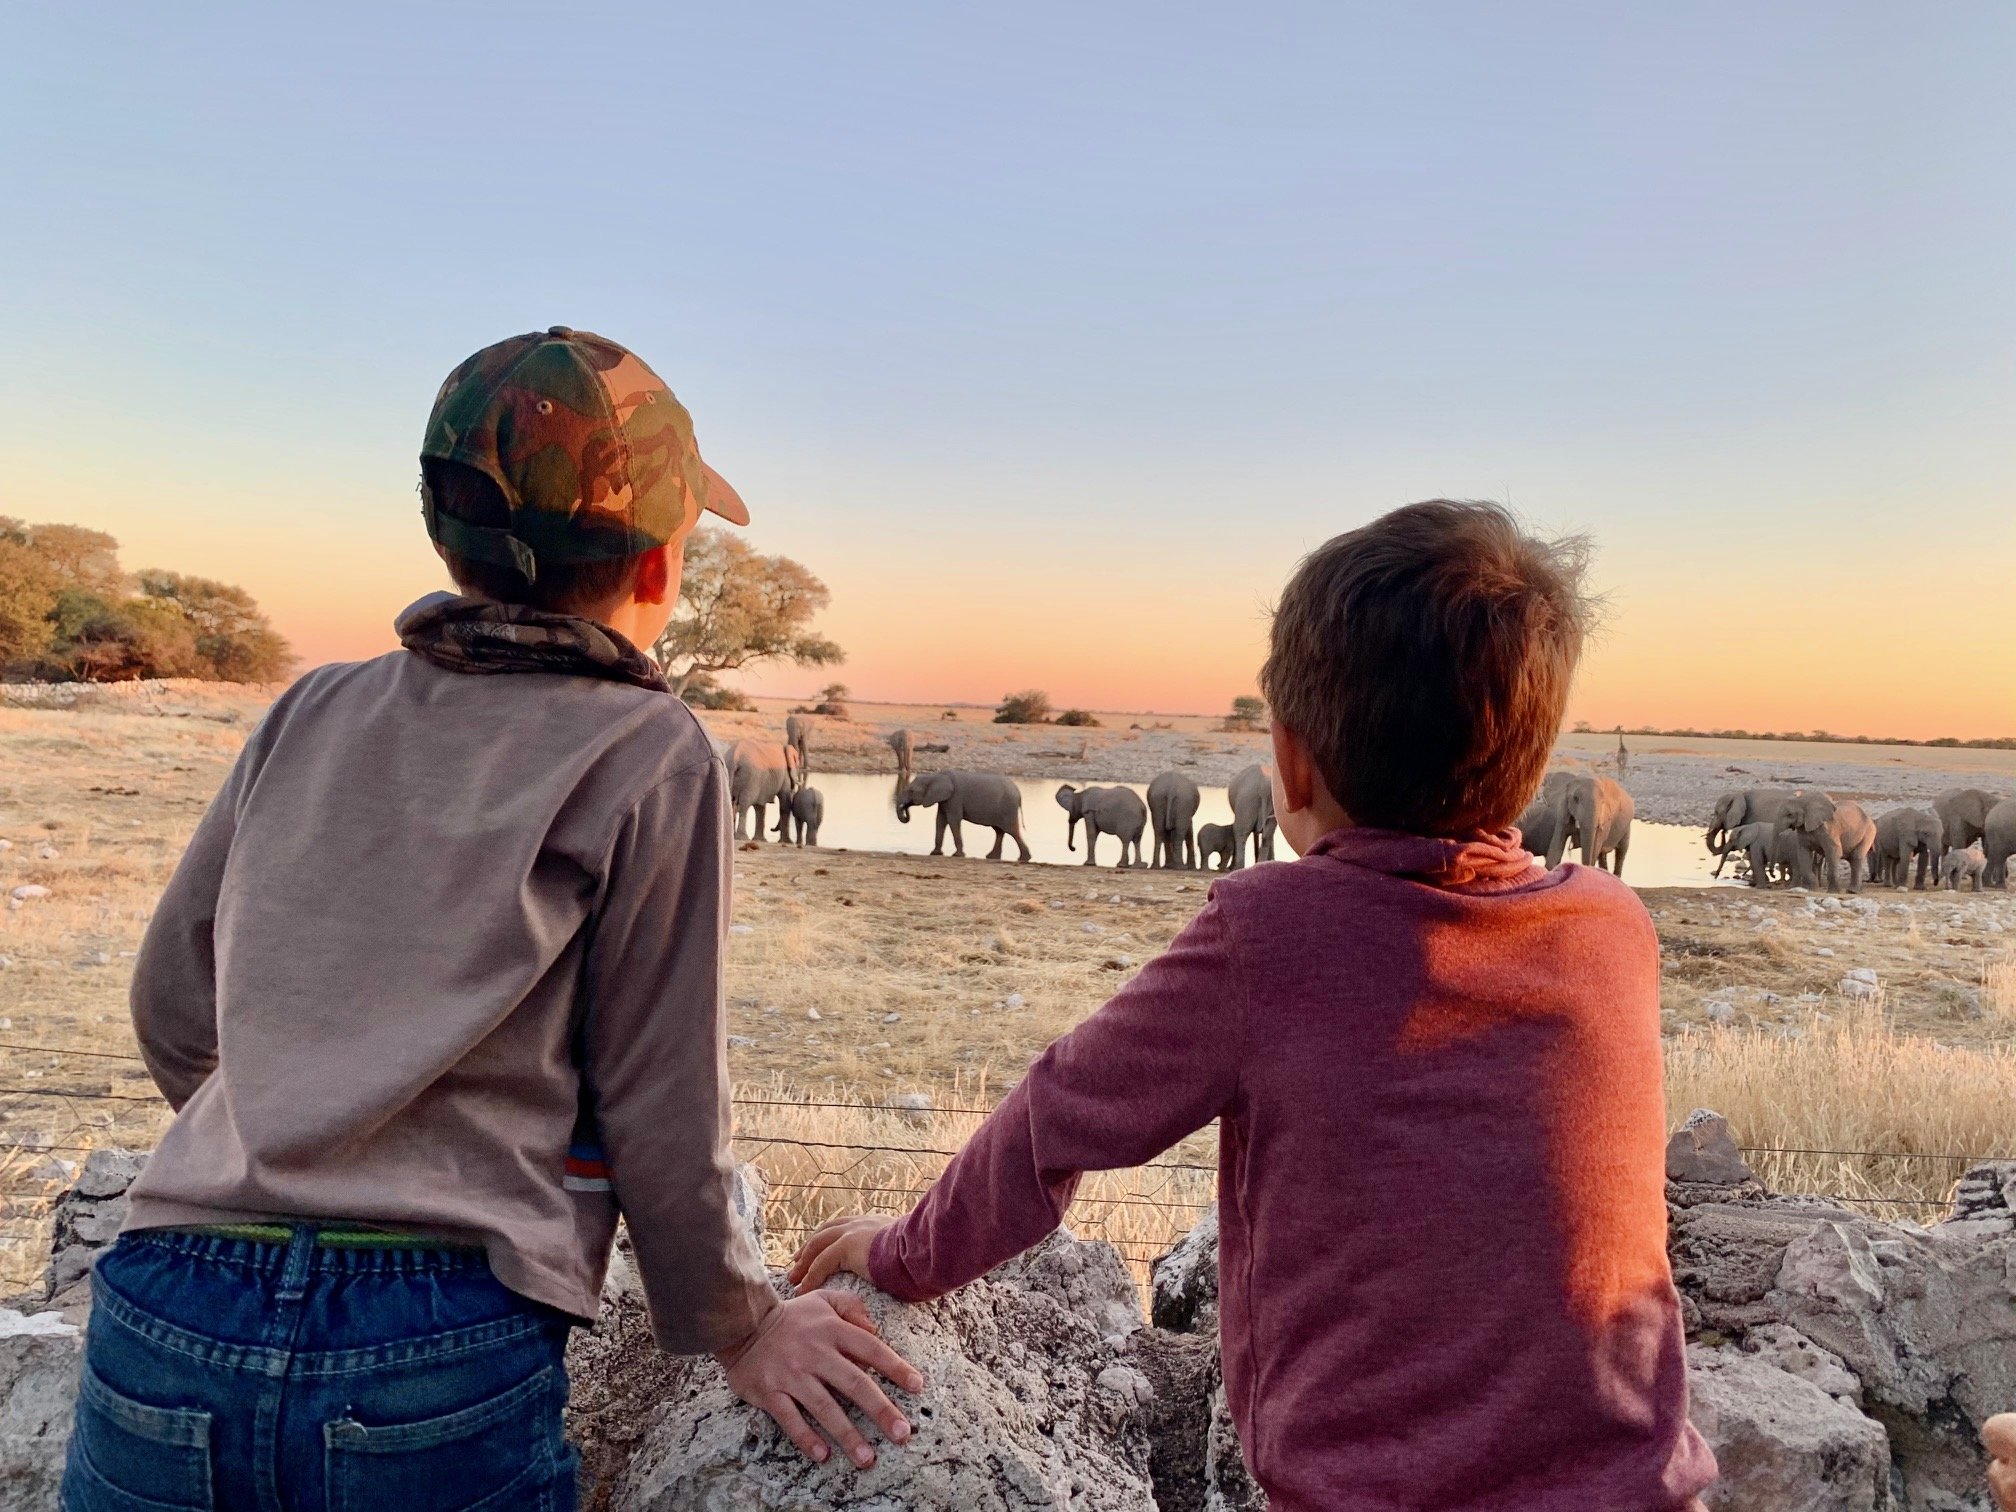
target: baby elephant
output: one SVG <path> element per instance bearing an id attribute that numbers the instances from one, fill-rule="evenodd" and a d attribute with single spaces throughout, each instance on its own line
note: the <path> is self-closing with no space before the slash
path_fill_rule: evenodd
<path id="1" fill-rule="evenodd" d="M 808 844 L 817 848 L 820 827 L 823 817 L 823 796 L 817 788 L 802 787 L 782 803 L 775 831 L 786 844 L 795 842 L 800 848 Z"/>
<path id="2" fill-rule="evenodd" d="M 1969 848 L 1948 850 L 1942 856 L 1939 866 L 1939 878 L 1941 886 L 1958 890 L 1964 881 L 1970 881 L 1975 892 L 1982 891 L 1985 858 L 1980 851 Z"/>
<path id="3" fill-rule="evenodd" d="M 1234 853 L 1235 831 L 1231 825 L 1208 823 L 1199 828 L 1197 834 L 1197 856 L 1199 868 L 1223 870 L 1230 868 Z"/>

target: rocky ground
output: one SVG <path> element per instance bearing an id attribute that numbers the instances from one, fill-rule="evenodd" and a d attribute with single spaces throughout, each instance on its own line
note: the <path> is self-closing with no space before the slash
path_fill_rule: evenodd
<path id="1" fill-rule="evenodd" d="M 577 1333 L 570 1351 L 570 1436 L 582 1452 L 585 1507 L 625 1512 L 851 1507 L 867 1512 L 1258 1512 L 1267 1502 L 1246 1471 L 1220 1383 L 1217 1344 L 1217 1227 L 1210 1214 L 1156 1263 L 1145 1314 L 1126 1265 L 1112 1248 L 1062 1233 L 973 1286 L 929 1306 L 908 1307 L 861 1287 L 880 1332 L 925 1375 L 923 1392 L 899 1401 L 917 1432 L 902 1449 L 884 1445 L 872 1470 L 803 1461 L 763 1415 L 734 1399 L 712 1362 L 667 1358 L 653 1348 L 634 1270 L 619 1248 L 594 1330 Z M 1987 1512 L 1982 1424 L 2016 1401 L 2016 1162 L 1969 1171 L 1948 1210 L 1928 1224 L 1883 1223 L 1820 1199 L 1770 1193 L 1752 1176 L 1721 1116 L 1698 1111 L 1675 1133 L 1668 1156 L 1669 1249 L 1687 1331 L 1692 1419 L 1716 1452 L 1722 1477 L 1705 1498 L 1713 1512 Z M 94 1155 L 58 1208 L 59 1247 L 41 1283 L 0 1310 L 0 1509 L 50 1512 L 69 1426 L 89 1295 L 83 1269 L 113 1231 L 138 1159 L 109 1149 Z"/>

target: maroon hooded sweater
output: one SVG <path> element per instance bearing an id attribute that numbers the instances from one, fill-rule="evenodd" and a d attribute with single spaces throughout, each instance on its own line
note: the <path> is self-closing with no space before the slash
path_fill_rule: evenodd
<path id="1" fill-rule="evenodd" d="M 1328 835 L 1297 863 L 1256 866 L 1216 881 L 1203 912 L 1103 1009 L 1048 1048 L 906 1219 L 877 1235 L 870 1262 L 876 1284 L 902 1299 L 923 1300 L 966 1284 L 1058 1225 L 1082 1171 L 1142 1164 L 1214 1118 L 1220 1120 L 1221 1330 L 1226 1391 L 1250 1466 L 1278 1512 L 1676 1512 L 1715 1477 L 1713 1455 L 1688 1422 L 1682 1326 L 1666 1257 L 1657 936 L 1633 892 L 1604 872 L 1570 865 L 1544 873 L 1508 831 L 1455 841 L 1348 828 Z"/>

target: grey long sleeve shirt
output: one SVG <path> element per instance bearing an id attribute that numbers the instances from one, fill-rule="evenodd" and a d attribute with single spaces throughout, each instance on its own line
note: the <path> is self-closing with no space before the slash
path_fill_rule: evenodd
<path id="1" fill-rule="evenodd" d="M 774 1302 L 755 1244 L 734 1212 L 720 979 L 732 876 L 725 774 L 704 730 L 678 699 L 618 682 L 545 673 L 479 675 L 443 670 L 405 651 L 308 673 L 271 708 L 198 828 L 154 915 L 136 966 L 131 1005 L 142 1054 L 178 1116 L 134 1189 L 128 1228 L 296 1219 L 343 1220 L 482 1242 L 498 1279 L 523 1295 L 580 1317 L 593 1317 L 619 1211 L 629 1227 L 659 1343 L 677 1353 L 715 1350 L 744 1338 Z"/>

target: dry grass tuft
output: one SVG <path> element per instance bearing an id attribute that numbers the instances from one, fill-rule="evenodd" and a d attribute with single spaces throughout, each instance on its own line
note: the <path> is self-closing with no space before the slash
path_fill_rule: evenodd
<path id="1" fill-rule="evenodd" d="M 2016 1050 L 1949 1047 L 1893 1032 L 1879 1000 L 1813 1015 L 1795 1036 L 1756 1026 L 1689 1026 L 1669 1042 L 1666 1055 L 1668 1108 L 1674 1122 L 1698 1106 L 1726 1115 L 1742 1144 L 1760 1150 L 1747 1158 L 1769 1187 L 1783 1191 L 1836 1194 L 1861 1201 L 1896 1196 L 1917 1204 L 1944 1203 L 1972 1156 L 2016 1156 Z M 1915 1204 L 1885 1213 L 1927 1221 L 1939 1215 L 1934 1208 Z"/>

